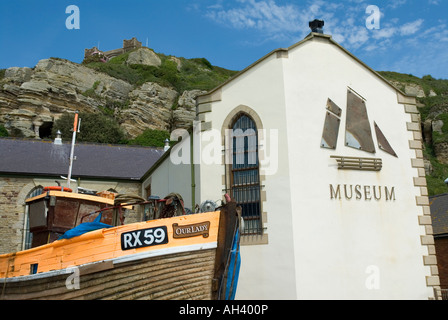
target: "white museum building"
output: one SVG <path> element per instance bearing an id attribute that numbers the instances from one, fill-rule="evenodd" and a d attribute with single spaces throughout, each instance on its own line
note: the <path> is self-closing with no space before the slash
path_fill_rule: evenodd
<path id="1" fill-rule="evenodd" d="M 183 139 L 170 149 L 144 177 L 142 188 L 154 194 L 180 193 L 183 197 L 187 208 L 193 208 L 208 200 L 215 202 L 228 192 L 242 207 L 244 222 L 241 252 L 242 262 L 236 299 L 434 299 L 439 283 L 423 159 L 420 120 L 415 97 L 407 96 L 333 40 L 331 36 L 312 31 L 304 40 L 289 47 L 275 50 L 260 59 L 217 88 L 197 98 L 197 121 L 190 132 L 178 132 Z"/>

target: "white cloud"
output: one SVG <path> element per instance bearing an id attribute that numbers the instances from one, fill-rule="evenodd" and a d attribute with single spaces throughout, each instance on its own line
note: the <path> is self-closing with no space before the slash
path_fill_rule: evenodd
<path id="1" fill-rule="evenodd" d="M 385 27 L 387 28 L 382 28 L 378 30 L 373 30 L 373 34 L 372 36 L 373 38 L 379 40 L 377 39 L 389 38 L 393 37 L 396 33 L 397 32 L 396 28 L 392 27 Z"/>
<path id="2" fill-rule="evenodd" d="M 423 19 L 418 19 L 418 20 L 406 24 L 401 27 L 400 30 L 401 35 L 405 36 L 414 34 L 418 31 L 419 31 L 424 21 Z"/>
<path id="3" fill-rule="evenodd" d="M 293 31 L 297 29 L 297 22 L 299 19 L 299 11 L 292 5 L 278 5 L 272 0 L 264 1 L 248 0 L 238 1 L 246 5 L 242 7 L 229 9 L 228 10 L 210 7 L 206 15 L 209 18 L 219 23 L 226 24 L 238 29 L 255 29 L 271 33 L 286 31 Z"/>
<path id="4" fill-rule="evenodd" d="M 362 45 L 366 43 L 369 39 L 369 35 L 367 29 L 363 27 L 360 27 L 353 29 L 353 32 L 351 32 L 348 38 L 348 42 L 352 47 L 357 48 Z"/>
<path id="5" fill-rule="evenodd" d="M 407 0 L 389 0 L 387 6 L 388 8 L 395 9 L 404 5 L 407 3 Z"/>
<path id="6" fill-rule="evenodd" d="M 259 37 L 255 36 L 247 43 L 252 45 L 265 43 L 270 41 L 294 43 L 298 39 L 302 39 L 309 33 L 308 22 L 316 18 L 325 20 L 324 32 L 331 35 L 339 43 L 350 50 L 363 50 L 367 52 L 382 51 L 399 46 L 405 41 L 409 44 L 422 40 L 421 36 L 424 20 L 420 19 L 403 24 L 402 18 L 392 17 L 385 18 L 385 12 L 389 15 L 392 10 L 407 4 L 408 0 L 390 0 L 386 6 L 381 9 L 381 29 L 367 30 L 366 25 L 366 19 L 369 15 L 365 12 L 370 1 L 364 0 L 347 0 L 347 2 L 331 2 L 318 0 L 303 2 L 299 5 L 289 1 L 269 0 L 243 0 L 227 1 L 217 0 L 218 5 L 214 6 L 212 2 L 207 9 L 205 15 L 210 19 L 225 26 L 241 30 L 252 30 L 259 33 Z M 446 40 L 445 35 L 440 41 Z"/>
<path id="7" fill-rule="evenodd" d="M 381 12 L 380 29 L 367 30 L 366 21 L 369 15 L 366 11 L 367 6 L 374 3 L 369 0 L 350 0 L 340 1 L 306 0 L 298 1 L 282 0 L 200 0 L 209 4 L 203 7 L 202 13 L 215 22 L 233 29 L 253 31 L 248 41 L 244 41 L 246 45 L 254 46 L 271 42 L 282 42 L 281 46 L 289 45 L 301 40 L 309 33 L 308 22 L 315 19 L 325 20 L 324 33 L 332 35 L 333 39 L 362 59 L 370 58 L 378 64 L 376 68 L 382 67 L 383 70 L 394 70 L 419 74 L 424 70 L 428 73 L 440 73 L 439 67 L 429 66 L 435 59 L 425 59 L 426 64 L 421 61 L 430 47 L 432 52 L 437 47 L 437 59 L 442 60 L 445 67 L 448 63 L 446 52 L 448 45 L 448 23 L 445 17 L 436 24 L 430 25 L 427 16 L 422 14 L 420 19 L 409 20 L 405 12 L 417 7 L 414 2 L 407 0 L 389 0 L 380 7 Z M 427 0 L 428 5 L 442 5 L 443 1 L 439 0 Z"/>
<path id="8" fill-rule="evenodd" d="M 322 0 L 309 1 L 308 4 L 298 6 L 294 4 L 276 4 L 280 1 L 270 0 L 236 0 L 240 5 L 229 8 L 221 7 L 209 7 L 204 15 L 217 23 L 236 29 L 256 30 L 263 34 L 263 41 L 272 40 L 279 40 L 279 41 L 296 38 L 302 38 L 310 32 L 308 25 L 309 21 L 316 19 L 321 19 L 325 20 L 326 28 L 339 19 L 335 18 L 335 12 L 344 6 L 338 3 L 329 3 Z"/>

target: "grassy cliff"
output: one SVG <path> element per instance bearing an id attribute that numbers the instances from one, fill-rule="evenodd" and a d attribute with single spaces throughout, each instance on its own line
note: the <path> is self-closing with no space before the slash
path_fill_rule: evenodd
<path id="1" fill-rule="evenodd" d="M 444 182 L 448 177 L 448 153 L 443 152 L 448 149 L 448 131 L 448 80 L 440 79 L 436 79 L 429 75 L 419 78 L 412 75 L 393 72 L 380 72 L 381 75 L 394 84 L 403 91 L 418 95 L 417 100 L 422 122 L 422 129 L 424 141 L 424 154 L 426 162 L 428 190 L 430 196 L 448 192 L 448 187 Z M 434 123 L 438 123 L 438 128 L 435 129 Z"/>
<path id="2" fill-rule="evenodd" d="M 111 59 L 105 63 L 86 60 L 82 63 L 86 66 L 105 73 L 122 80 L 137 86 L 147 82 L 154 82 L 164 86 L 172 87 L 180 93 L 186 90 L 192 90 L 196 89 L 203 90 L 209 90 L 224 82 L 237 73 L 236 71 L 228 70 L 220 67 L 214 66 L 205 58 L 195 58 L 191 59 L 179 58 L 173 57 L 179 62 L 179 66 L 171 57 L 160 53 L 156 53 L 161 61 L 161 66 L 151 66 L 140 64 L 127 64 L 128 55 L 132 52 L 128 52 Z"/>
<path id="3" fill-rule="evenodd" d="M 417 95 L 418 107 L 421 114 L 424 143 L 424 154 L 427 168 L 427 177 L 429 194 L 434 195 L 448 192 L 448 186 L 444 184 L 444 180 L 448 178 L 448 80 L 436 79 L 429 75 L 421 78 L 408 74 L 384 71 L 379 73 L 401 90 L 408 93 Z M 100 62 L 98 58 L 92 57 L 83 61 L 83 65 L 127 82 L 136 88 L 147 82 L 154 82 L 162 86 L 173 88 L 180 96 L 184 91 L 197 89 L 207 91 L 221 84 L 234 76 L 237 72 L 212 65 L 207 59 L 203 58 L 186 59 L 153 52 L 160 63 L 156 65 L 134 64 L 128 64 L 129 56 L 133 51 L 125 53 L 111 59 L 107 62 Z M 168 133 L 162 130 L 156 131 L 150 130 L 130 142 L 146 145 L 154 145 L 153 136 L 158 141 L 163 141 L 160 136 L 165 137 Z M 126 103 L 116 104 L 106 101 L 104 105 L 98 107 L 106 120 L 115 119 L 113 112 L 114 108 L 122 109 L 127 107 Z M 96 82 L 91 89 L 81 92 L 84 96 L 94 99 L 98 99 L 96 87 L 100 82 Z M 0 136 L 8 133 L 0 122 Z M 5 69 L 0 69 L 0 81 L 5 75 Z M 176 110 L 176 105 L 172 105 L 172 109 Z M 124 139 L 118 139 L 124 143 Z"/>

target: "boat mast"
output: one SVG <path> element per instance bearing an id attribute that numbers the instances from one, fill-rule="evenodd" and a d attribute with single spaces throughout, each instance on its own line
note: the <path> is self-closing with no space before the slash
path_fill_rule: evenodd
<path id="1" fill-rule="evenodd" d="M 76 140 L 76 135 L 79 129 L 78 121 L 78 117 L 79 117 L 78 113 L 76 110 L 75 114 L 73 131 L 73 135 L 72 139 L 71 150 L 69 166 L 69 170 L 67 180 L 67 187 L 70 188 L 70 184 L 72 172 L 73 162 L 75 158 L 74 155 L 74 148 Z M 81 119 L 80 118 L 79 121 L 79 125 L 81 121 Z"/>

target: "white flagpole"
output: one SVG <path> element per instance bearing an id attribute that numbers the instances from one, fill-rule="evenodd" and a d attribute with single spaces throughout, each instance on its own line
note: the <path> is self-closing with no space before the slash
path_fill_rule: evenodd
<path id="1" fill-rule="evenodd" d="M 78 128 L 78 112 L 76 112 L 75 115 L 74 124 L 72 141 L 70 158 L 69 167 L 69 169 L 67 181 L 67 187 L 70 188 L 70 184 L 72 172 L 73 163 L 74 159 L 74 150 L 76 138 L 76 136 Z"/>

